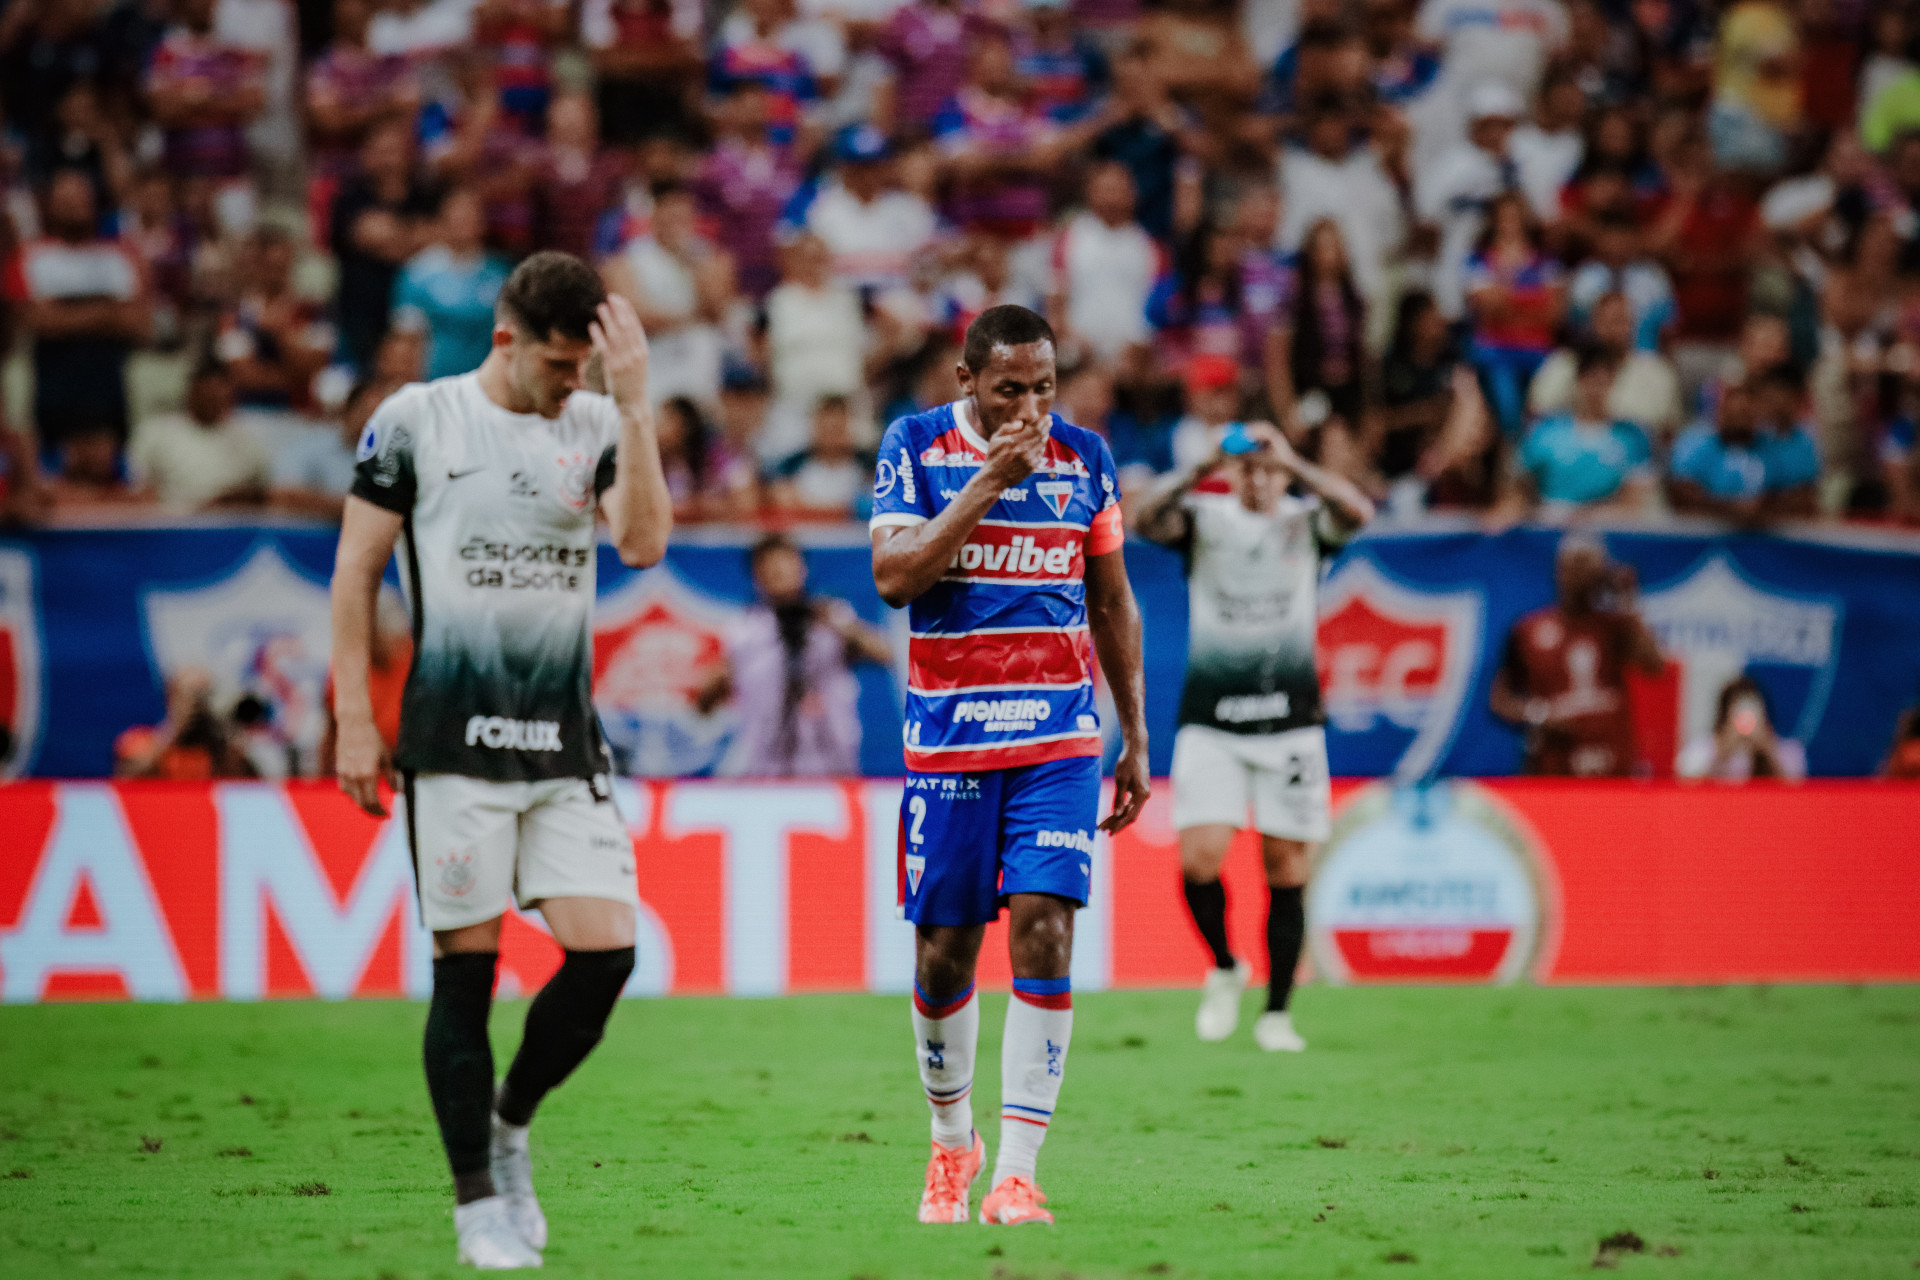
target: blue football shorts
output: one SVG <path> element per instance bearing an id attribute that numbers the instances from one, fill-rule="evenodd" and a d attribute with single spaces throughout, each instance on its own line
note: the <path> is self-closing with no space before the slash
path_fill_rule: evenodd
<path id="1" fill-rule="evenodd" d="M 907 773 L 902 801 L 899 837 L 899 891 L 906 918 L 916 924 L 956 926 L 993 922 L 1009 896 L 1021 893 L 1051 894 L 1083 905 L 1088 901 L 1101 778 L 1097 757 L 1076 757 L 1022 767 L 973 773 Z"/>

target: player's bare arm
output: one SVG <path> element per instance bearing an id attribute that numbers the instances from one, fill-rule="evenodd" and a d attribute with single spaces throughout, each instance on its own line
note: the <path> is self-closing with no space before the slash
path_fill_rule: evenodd
<path id="1" fill-rule="evenodd" d="M 403 517 L 352 495 L 346 501 L 330 594 L 335 719 L 338 727 L 334 767 L 342 789 L 364 812 L 385 818 L 378 785 L 392 775 L 386 746 L 375 725 L 369 685 L 375 605 L 384 571 L 403 525 Z"/>
<path id="2" fill-rule="evenodd" d="M 1119 550 L 1086 559 L 1087 619 L 1102 671 L 1106 673 L 1122 734 L 1123 748 L 1114 770 L 1114 810 L 1099 826 L 1111 835 L 1134 823 L 1150 794 L 1140 615 L 1125 569 L 1123 551 Z"/>
<path id="3" fill-rule="evenodd" d="M 639 568 L 650 567 L 664 556 L 672 526 L 672 502 L 659 455 L 654 417 L 648 397 L 649 350 L 645 331 L 630 301 L 615 293 L 599 306 L 597 321 L 589 328 L 593 349 L 601 359 L 608 390 L 621 416 L 620 437 L 615 456 L 616 477 L 601 501 L 617 554 L 626 565 Z"/>
<path id="4" fill-rule="evenodd" d="M 1191 520 L 1183 504 L 1185 499 L 1206 476 L 1226 461 L 1227 455 L 1217 450 L 1213 454 L 1171 476 L 1160 484 L 1134 513 L 1133 532 L 1146 539 L 1165 546 L 1176 546 L 1186 541 L 1191 529 Z"/>
<path id="5" fill-rule="evenodd" d="M 1253 423 L 1246 426 L 1247 434 L 1262 442 L 1270 456 L 1294 475 L 1307 490 L 1322 499 L 1331 518 L 1343 532 L 1353 532 L 1369 522 L 1375 515 L 1375 505 L 1356 484 L 1347 478 L 1311 462 L 1302 457 L 1281 431 L 1269 423 Z"/>
<path id="6" fill-rule="evenodd" d="M 1639 611 L 1637 573 L 1630 564 L 1617 563 L 1608 567 L 1609 583 L 1617 608 L 1627 623 L 1631 661 L 1645 674 L 1657 676 L 1665 670 L 1666 660 L 1659 647 L 1658 641 Z"/>

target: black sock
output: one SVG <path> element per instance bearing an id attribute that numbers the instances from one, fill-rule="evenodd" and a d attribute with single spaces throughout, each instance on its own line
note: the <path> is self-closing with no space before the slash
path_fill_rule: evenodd
<path id="1" fill-rule="evenodd" d="M 1215 966 L 1222 969 L 1233 968 L 1235 962 L 1229 947 L 1226 926 L 1226 899 L 1223 883 L 1218 879 L 1202 883 L 1183 877 L 1183 892 L 1191 915 L 1212 955 Z"/>
<path id="2" fill-rule="evenodd" d="M 528 1123 L 541 1099 L 572 1072 L 600 1040 L 609 1015 L 635 965 L 635 948 L 629 947 L 600 951 L 567 951 L 562 966 L 536 996 L 529 1010 L 520 1047 L 502 1085 L 495 1109 L 504 1121 L 518 1126 Z"/>
<path id="3" fill-rule="evenodd" d="M 1270 905 L 1266 929 L 1270 971 L 1270 981 L 1267 1007 L 1269 1011 L 1287 1009 L 1304 937 L 1303 886 L 1270 887 Z"/>
<path id="4" fill-rule="evenodd" d="M 493 1085 L 493 1062 L 487 1027 L 498 954 L 490 953 L 454 953 L 434 959 L 432 996 L 425 1027 L 423 1055 L 429 1092 L 455 1183 L 458 1203 L 464 1204 L 494 1194 L 489 1170 L 490 1116 Z"/>

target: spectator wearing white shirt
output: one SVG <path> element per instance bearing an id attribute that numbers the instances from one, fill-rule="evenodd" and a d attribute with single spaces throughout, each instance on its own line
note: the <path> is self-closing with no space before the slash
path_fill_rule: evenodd
<path id="1" fill-rule="evenodd" d="M 1675 771 L 1681 779 L 1743 783 L 1759 778 L 1799 783 L 1807 776 L 1805 747 L 1796 739 L 1779 737 L 1772 724 L 1770 708 L 1764 691 L 1752 677 L 1743 674 L 1726 685 L 1719 693 L 1713 730 L 1688 742 L 1678 754 Z"/>
<path id="2" fill-rule="evenodd" d="M 900 188 L 896 182 L 891 145 L 886 135 L 871 125 L 857 125 L 841 131 L 834 141 L 835 165 L 817 187 L 810 188 L 789 212 L 788 231 L 804 230 L 818 237 L 831 253 L 833 275 L 873 298 L 908 286 L 916 258 L 931 246 L 940 227 L 936 213 L 923 197 Z"/>
<path id="3" fill-rule="evenodd" d="M 225 505 L 257 505 L 266 499 L 271 481 L 270 455 L 255 434 L 233 416 L 234 390 L 226 370 L 214 363 L 200 365 L 188 384 L 185 413 L 166 414 L 142 420 L 134 429 L 128 448 L 128 468 L 137 484 L 165 506 L 184 513 Z"/>
<path id="4" fill-rule="evenodd" d="M 804 233 L 787 249 L 785 279 L 769 293 L 765 306 L 767 359 L 772 395 L 767 424 L 757 443 L 762 461 L 774 464 L 808 447 L 814 412 L 822 401 L 833 396 L 845 399 L 853 408 L 856 432 L 865 426 L 865 360 L 868 344 L 860 298 L 851 285 L 832 276 L 830 251 L 820 237 Z"/>
<path id="5" fill-rule="evenodd" d="M 1424 0 L 1416 20 L 1416 30 L 1422 41 L 1439 47 L 1443 53 L 1440 92 L 1453 100 L 1457 121 L 1451 138 L 1459 139 L 1461 126 L 1470 126 L 1475 117 L 1471 99 L 1481 85 L 1491 81 L 1504 86 L 1523 102 L 1535 96 L 1550 56 L 1567 43 L 1571 22 L 1560 0 Z"/>
<path id="6" fill-rule="evenodd" d="M 1375 152 L 1368 145 L 1354 143 L 1354 120 L 1341 99 L 1321 99 L 1308 107 L 1301 144 L 1287 148 L 1279 163 L 1279 184 L 1284 202 L 1278 247 L 1287 252 L 1298 251 L 1309 229 L 1324 219 L 1338 225 L 1358 288 L 1372 306 L 1385 305 L 1390 263 L 1402 248 L 1407 228 L 1399 195 Z"/>
<path id="7" fill-rule="evenodd" d="M 1607 395 L 1607 413 L 1614 419 L 1638 423 L 1657 439 L 1667 440 L 1681 423 L 1683 412 L 1679 378 L 1671 361 L 1659 351 L 1637 348 L 1632 344 L 1633 322 L 1629 299 L 1617 291 L 1604 294 L 1593 303 L 1582 324 L 1587 338 L 1614 362 L 1614 371 Z M 1573 404 L 1578 354 L 1566 347 L 1550 355 L 1535 374 L 1528 390 L 1528 407 L 1537 418 L 1569 411 Z"/>
<path id="8" fill-rule="evenodd" d="M 1548 76 L 1539 95 L 1534 119 L 1516 126 L 1508 147 L 1517 168 L 1519 183 L 1537 218 L 1546 225 L 1559 220 L 1561 192 L 1583 159 L 1585 147 L 1583 129 L 1586 106 L 1585 93 L 1570 71 L 1560 71 Z"/>
<path id="9" fill-rule="evenodd" d="M 1130 171 L 1116 161 L 1103 161 L 1091 168 L 1086 181 L 1085 209 L 1069 218 L 1056 239 L 1053 255 L 1053 295 L 1050 308 L 1063 345 L 1082 344 L 1094 358 L 1111 365 L 1134 346 L 1147 342 L 1152 333 L 1146 318 L 1146 300 L 1166 266 L 1164 252 L 1135 219 L 1136 191 Z"/>
<path id="10" fill-rule="evenodd" d="M 603 265 L 602 274 L 610 291 L 625 295 L 634 305 L 648 333 L 651 354 L 648 392 L 656 404 L 681 394 L 710 405 L 718 398 L 724 343 L 719 324 L 734 292 L 732 265 L 727 255 L 697 233 L 697 208 L 691 191 L 676 184 L 661 184 L 653 191 L 653 209 L 648 231 L 633 238 Z"/>
<path id="11" fill-rule="evenodd" d="M 1504 82 L 1487 81 L 1475 86 L 1469 101 L 1471 122 L 1468 139 L 1445 152 L 1420 174 L 1416 186 L 1416 204 L 1422 219 L 1439 227 L 1441 239 L 1434 275 L 1434 294 L 1442 312 L 1450 321 L 1461 319 L 1465 308 L 1464 270 L 1485 224 L 1486 211 L 1494 198 L 1519 186 L 1519 170 L 1509 151 L 1512 135 L 1525 107 L 1519 95 Z"/>

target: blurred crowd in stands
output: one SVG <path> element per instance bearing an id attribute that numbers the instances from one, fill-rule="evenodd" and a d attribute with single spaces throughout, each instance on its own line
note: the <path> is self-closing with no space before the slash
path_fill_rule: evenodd
<path id="1" fill-rule="evenodd" d="M 572 0 L 0 0 L 0 341 L 9 351 L 2 502 L 12 521 L 233 507 L 337 515 L 365 417 L 398 384 L 472 370 L 489 348 L 493 299 L 516 257 L 546 247 L 590 257 L 647 322 L 671 481 L 682 519 L 861 518 L 879 429 L 893 416 L 952 398 L 960 331 L 984 307 L 1012 301 L 1045 311 L 1060 333 L 1060 413 L 1107 434 L 1131 483 L 1207 453 L 1228 422 L 1265 418 L 1401 514 L 1462 507 L 1498 520 L 1582 509 L 1709 514 L 1751 526 L 1786 517 L 1920 523 L 1920 6 L 1886 0 Z"/>

